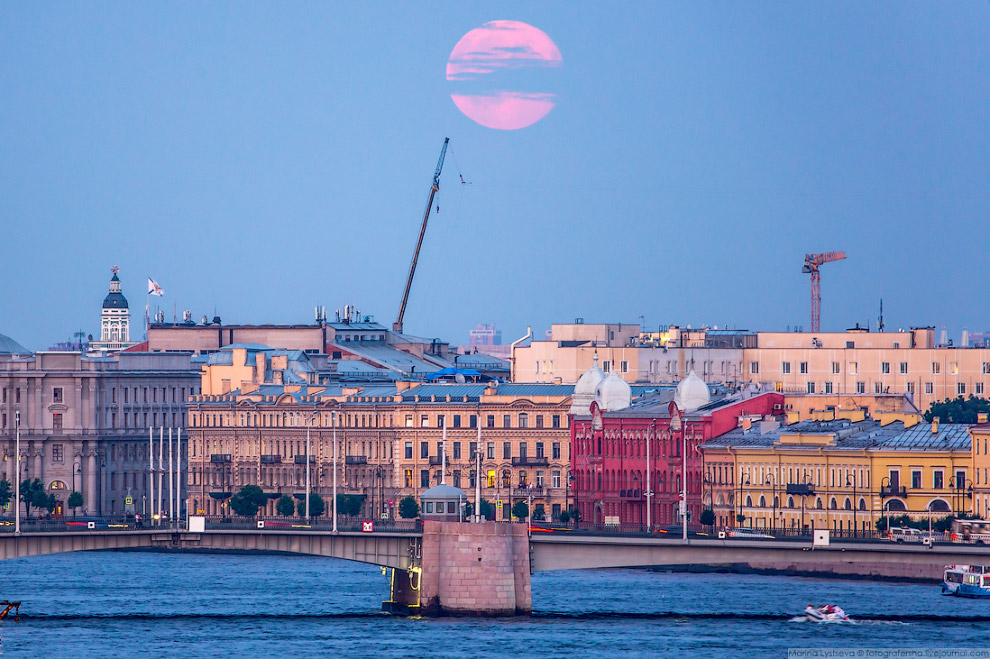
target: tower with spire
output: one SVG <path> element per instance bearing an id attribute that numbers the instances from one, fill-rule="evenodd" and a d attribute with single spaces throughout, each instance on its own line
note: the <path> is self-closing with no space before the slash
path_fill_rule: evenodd
<path id="1" fill-rule="evenodd" d="M 115 265 L 111 268 L 112 276 L 110 282 L 109 291 L 103 302 L 101 316 L 101 335 L 99 341 L 94 341 L 90 347 L 92 351 L 105 352 L 112 352 L 122 350 L 135 344 L 129 340 L 129 322 L 130 318 L 128 302 L 121 292 L 121 285 L 118 275 L 119 267 Z"/>

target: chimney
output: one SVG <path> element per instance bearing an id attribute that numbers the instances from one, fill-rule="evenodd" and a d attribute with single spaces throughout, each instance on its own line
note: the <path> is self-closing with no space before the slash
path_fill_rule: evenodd
<path id="1" fill-rule="evenodd" d="M 748 416 L 740 417 L 740 422 L 742 430 L 746 431 L 750 429 L 752 425 L 752 420 Z"/>
<path id="2" fill-rule="evenodd" d="M 980 424 L 984 424 L 988 423 L 988 413 L 984 412 L 980 412 L 979 414 L 978 412 L 978 417 L 977 422 Z"/>
<path id="3" fill-rule="evenodd" d="M 933 419 L 931 427 L 932 434 L 937 434 L 938 432 L 938 425 L 939 427 L 940 418 L 938 417 L 933 417 Z"/>

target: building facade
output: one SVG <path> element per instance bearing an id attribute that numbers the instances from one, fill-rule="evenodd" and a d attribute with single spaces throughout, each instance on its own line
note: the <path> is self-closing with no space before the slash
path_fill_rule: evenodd
<path id="1" fill-rule="evenodd" d="M 122 350 L 131 347 L 135 343 L 130 341 L 130 316 L 128 303 L 121 290 L 121 285 L 118 275 L 119 269 L 116 265 L 111 268 L 112 275 L 108 294 L 104 300 L 101 313 L 101 332 L 99 341 L 94 341 L 89 344 L 89 350 L 104 353 Z"/>

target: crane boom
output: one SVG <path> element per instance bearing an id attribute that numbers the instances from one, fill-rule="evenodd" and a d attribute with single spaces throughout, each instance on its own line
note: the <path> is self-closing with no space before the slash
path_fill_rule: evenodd
<path id="1" fill-rule="evenodd" d="M 820 307 L 821 303 L 820 284 L 820 266 L 826 263 L 842 260 L 846 258 L 846 253 L 842 251 L 829 252 L 813 254 L 806 254 L 802 272 L 811 275 L 811 332 L 820 332 Z"/>
<path id="2" fill-rule="evenodd" d="M 396 321 L 393 325 L 393 331 L 401 333 L 403 329 L 403 320 L 413 279 L 416 269 L 419 255 L 425 234 L 430 213 L 435 195 L 439 188 L 439 183 L 449 139 L 449 137 L 445 137 L 433 178 L 418 238 L 409 270 Z"/>

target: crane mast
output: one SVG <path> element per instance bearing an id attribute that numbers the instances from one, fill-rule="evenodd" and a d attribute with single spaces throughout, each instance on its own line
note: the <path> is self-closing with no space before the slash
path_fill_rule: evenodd
<path id="1" fill-rule="evenodd" d="M 449 140 L 449 137 L 445 137 L 433 178 L 418 238 L 410 266 L 396 321 L 393 324 L 393 331 L 400 333 L 403 332 L 403 321 L 409 295 L 426 229 L 434 198 L 439 188 L 439 181 Z"/>
<path id="2" fill-rule="evenodd" d="M 841 251 L 813 254 L 806 254 L 802 272 L 811 275 L 811 332 L 820 332 L 820 310 L 821 304 L 820 281 L 820 266 L 827 263 L 846 259 L 846 253 Z"/>

